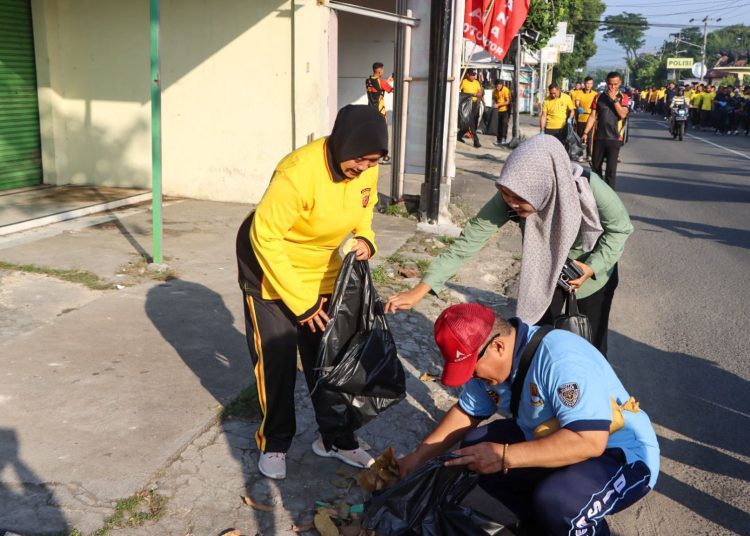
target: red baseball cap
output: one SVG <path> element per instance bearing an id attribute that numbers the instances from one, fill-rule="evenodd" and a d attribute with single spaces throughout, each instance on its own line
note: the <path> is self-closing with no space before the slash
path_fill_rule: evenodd
<path id="1" fill-rule="evenodd" d="M 465 384 L 473 375 L 479 352 L 490 335 L 496 319 L 495 312 L 487 307 L 474 303 L 465 303 L 451 306 L 443 311 L 435 322 L 434 331 L 435 340 L 444 358 L 444 367 L 440 382 L 447 386 L 459 386 Z"/>

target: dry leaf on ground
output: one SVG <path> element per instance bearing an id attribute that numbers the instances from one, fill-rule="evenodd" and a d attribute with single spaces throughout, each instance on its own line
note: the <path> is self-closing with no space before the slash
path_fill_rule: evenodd
<path id="1" fill-rule="evenodd" d="M 223 536 L 241 536 L 241 531 L 238 529 L 232 529 L 227 532 L 224 532 L 220 535 Z"/>
<path id="2" fill-rule="evenodd" d="M 251 497 L 247 496 L 248 497 L 242 496 L 242 499 L 245 504 L 257 510 L 266 512 L 270 512 L 274 510 L 274 506 L 261 503 L 254 501 Z"/>
<path id="3" fill-rule="evenodd" d="M 424 382 L 437 382 L 441 376 L 427 372 L 425 372 L 420 376 L 420 380 Z"/>
<path id="4" fill-rule="evenodd" d="M 340 536 L 338 529 L 331 519 L 326 513 L 319 510 L 315 515 L 314 520 L 314 525 L 316 529 L 317 529 L 321 536 Z"/>
<path id="5" fill-rule="evenodd" d="M 357 481 L 364 490 L 369 493 L 390 487 L 401 479 L 397 461 L 394 454 L 393 449 L 390 447 L 377 458 L 371 467 L 360 472 L 357 476 Z"/>

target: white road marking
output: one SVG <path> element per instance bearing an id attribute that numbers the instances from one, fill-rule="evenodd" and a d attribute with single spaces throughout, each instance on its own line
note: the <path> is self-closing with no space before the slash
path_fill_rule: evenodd
<path id="1" fill-rule="evenodd" d="M 698 140 L 724 150 L 728 152 L 732 153 L 750 160 L 750 155 L 736 151 L 732 149 L 727 148 L 703 138 L 693 135 L 689 133 L 686 133 L 687 136 Z M 640 119 L 644 120 L 662 125 L 664 125 L 664 123 L 660 121 L 651 119 Z"/>

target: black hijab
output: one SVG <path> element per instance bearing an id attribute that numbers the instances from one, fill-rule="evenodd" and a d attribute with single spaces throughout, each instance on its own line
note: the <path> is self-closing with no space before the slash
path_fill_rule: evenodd
<path id="1" fill-rule="evenodd" d="M 329 167 L 332 172 L 334 181 L 339 182 L 347 179 L 341 169 L 339 163 L 373 153 L 379 153 L 384 157 L 388 152 L 388 144 L 387 127 L 385 119 L 377 110 L 368 105 L 347 105 L 339 111 L 332 131 L 327 140 L 327 155 Z"/>

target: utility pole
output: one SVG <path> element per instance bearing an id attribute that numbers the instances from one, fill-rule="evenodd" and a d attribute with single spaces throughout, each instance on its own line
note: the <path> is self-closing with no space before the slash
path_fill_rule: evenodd
<path id="1" fill-rule="evenodd" d="M 705 81 L 704 80 L 704 75 L 703 71 L 708 72 L 706 65 L 707 32 L 707 29 L 709 22 L 718 22 L 722 20 L 722 18 L 713 19 L 707 16 L 702 19 L 704 26 L 703 39 L 703 43 L 701 49 L 701 62 L 702 68 L 701 77 L 701 82 Z M 691 18 L 688 22 L 692 22 L 696 19 Z"/>

